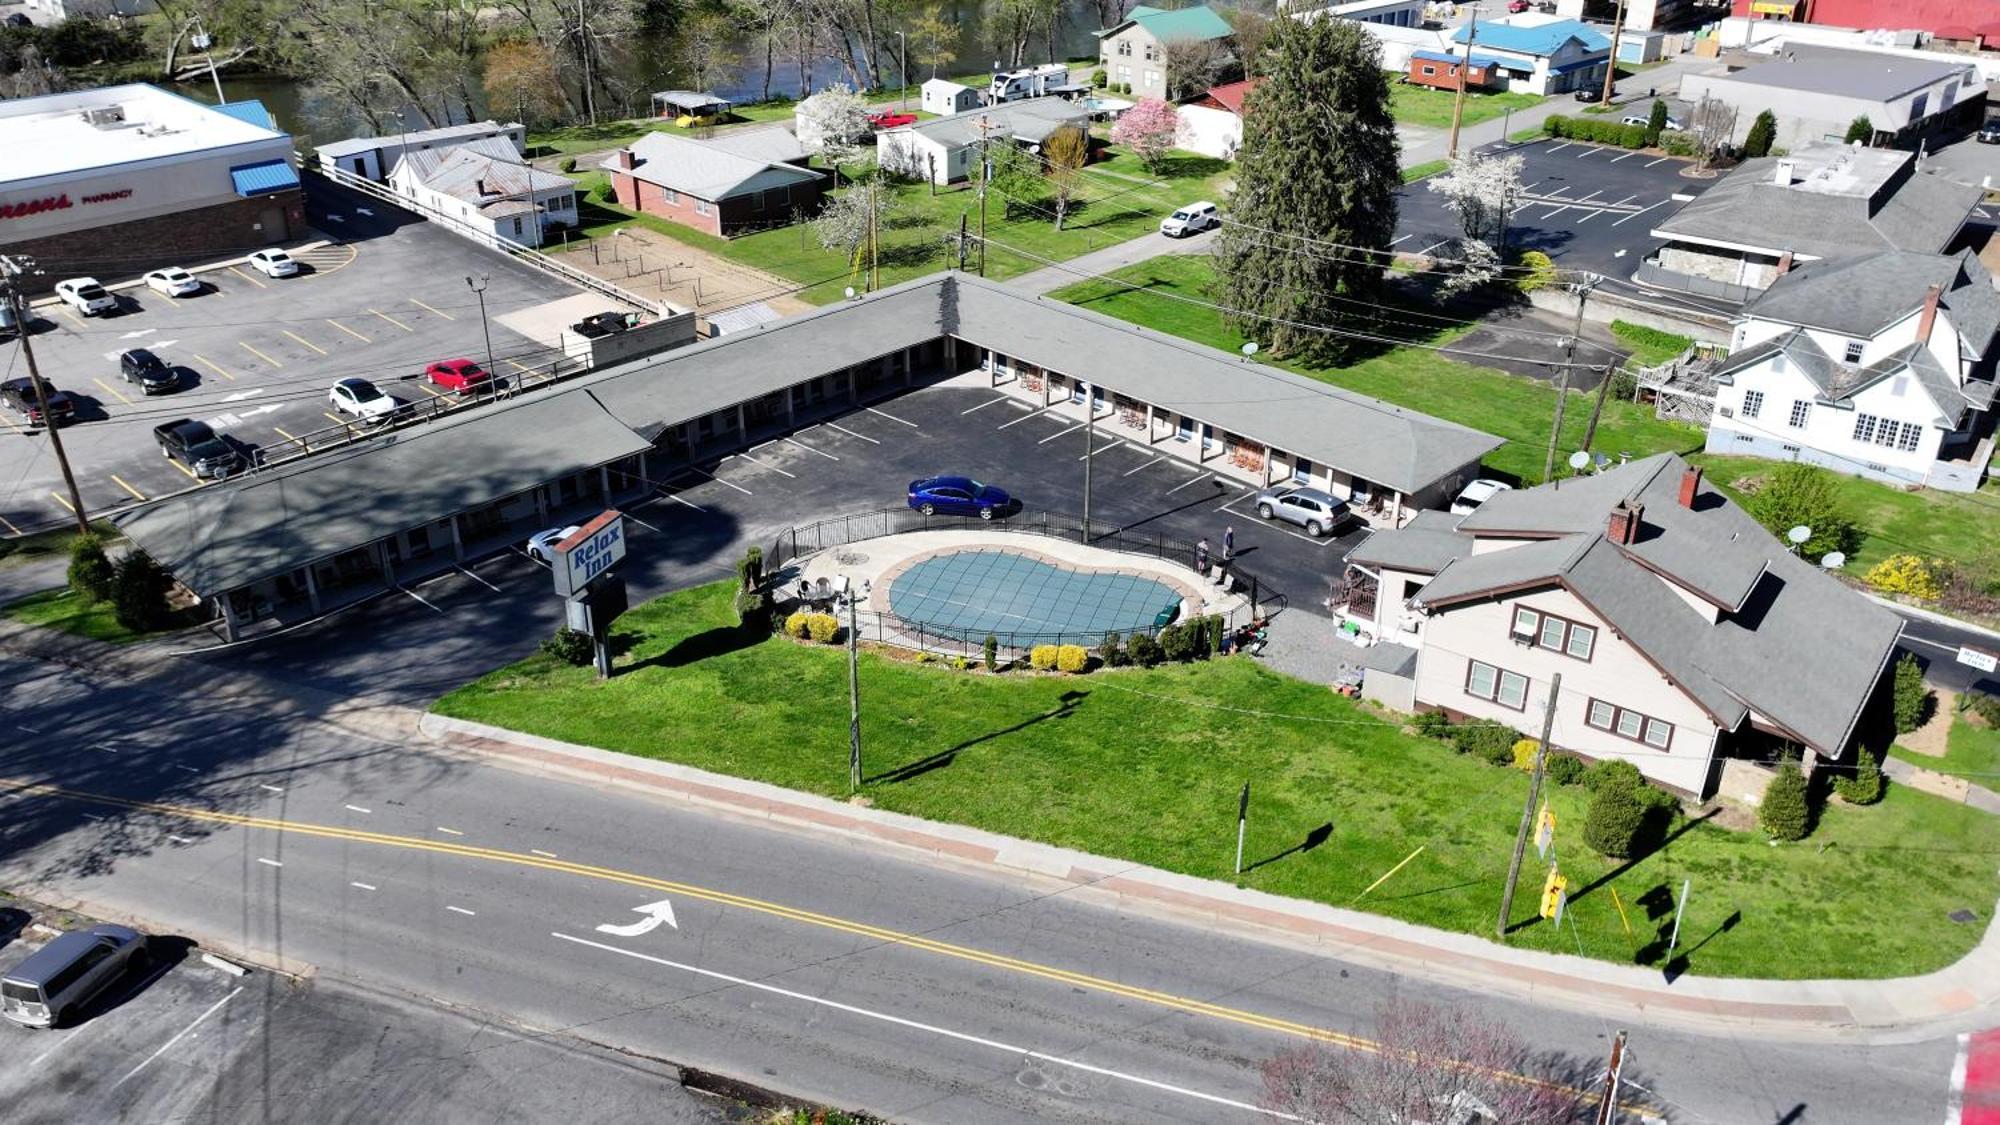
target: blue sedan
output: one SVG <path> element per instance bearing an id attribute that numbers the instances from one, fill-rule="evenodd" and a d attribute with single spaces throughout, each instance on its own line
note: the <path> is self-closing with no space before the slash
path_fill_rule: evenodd
<path id="1" fill-rule="evenodd" d="M 939 513 L 980 517 L 988 520 L 1006 512 L 1012 502 L 1008 492 L 963 476 L 939 476 L 911 482 L 908 493 L 908 506 L 930 516 Z"/>

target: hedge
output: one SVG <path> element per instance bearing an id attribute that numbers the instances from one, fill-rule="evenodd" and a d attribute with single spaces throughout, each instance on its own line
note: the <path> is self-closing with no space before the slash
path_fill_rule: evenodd
<path id="1" fill-rule="evenodd" d="M 1630 149 L 1638 149 L 1646 146 L 1646 128 L 1642 125 L 1625 125 L 1616 120 L 1553 115 L 1543 121 L 1543 132 L 1551 137 L 1614 145 Z"/>

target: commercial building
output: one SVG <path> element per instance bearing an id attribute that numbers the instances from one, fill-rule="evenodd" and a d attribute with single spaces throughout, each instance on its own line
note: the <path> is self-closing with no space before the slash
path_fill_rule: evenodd
<path id="1" fill-rule="evenodd" d="M 264 469 L 140 507 L 118 517 L 122 530 L 194 593 L 213 602 L 232 636 L 256 621 L 299 620 L 492 552 L 572 515 L 641 494 L 694 464 L 919 383 L 978 370 L 998 389 L 1065 415 L 1089 411 L 1108 429 L 1233 481 L 1310 483 L 1352 500 L 1370 520 L 1390 527 L 1456 493 L 1501 439 L 1284 371 L 967 275 L 946 272 L 846 302 L 584 375 L 553 387 L 430 425 L 407 425 L 336 453 Z"/>
<path id="2" fill-rule="evenodd" d="M 1496 78 L 1490 85 L 1494 88 L 1540 95 L 1564 93 L 1583 88 L 1601 88 L 1611 59 L 1611 39 L 1586 22 L 1531 13 L 1507 17 L 1505 21 L 1462 26 L 1451 34 L 1451 54 L 1464 59 L 1469 38 L 1474 67 L 1480 66 L 1481 55 L 1490 59 Z"/>
<path id="3" fill-rule="evenodd" d="M 1741 69 L 1689 74 L 1682 78 L 1679 98 L 1691 103 L 1714 97 L 1736 113 L 1731 143 L 1742 144 L 1760 112 L 1771 111 L 1777 124 L 1776 147 L 1791 149 L 1821 141 L 1841 142 L 1851 122 L 1864 116 L 1876 131 L 1871 143 L 1913 149 L 1921 137 L 1976 124 L 1983 112 L 1987 84 L 1970 63 L 1912 58 L 1874 52 L 1800 46 Z"/>
<path id="4" fill-rule="evenodd" d="M 879 167 L 893 173 L 946 184 L 970 177 L 977 167 L 977 151 L 983 141 L 1038 145 L 1062 127 L 1088 128 L 1090 111 L 1063 98 L 1047 97 L 1017 101 L 882 131 L 876 135 Z"/>
<path id="5" fill-rule="evenodd" d="M 778 125 L 766 128 L 728 133 L 705 140 L 654 132 L 615 152 L 598 166 L 607 171 L 619 204 L 721 237 L 783 225 L 818 212 L 826 177 L 804 166 L 809 158 L 794 135 Z"/>
<path id="6" fill-rule="evenodd" d="M 320 167 L 335 170 L 378 182 L 385 181 L 400 159 L 407 153 L 444 149 L 490 138 L 502 138 L 512 145 L 517 160 L 525 155 L 525 126 L 519 123 L 498 123 L 488 121 L 372 137 L 350 138 L 318 146 L 314 153 Z"/>
<path id="7" fill-rule="evenodd" d="M 522 158 L 507 138 L 490 137 L 448 147 L 408 152 L 398 162 L 390 174 L 391 189 L 427 214 L 452 219 L 451 228 L 492 245 L 513 244 L 538 248 L 550 226 L 573 227 L 579 223 L 575 184 L 569 178 L 535 169 Z"/>
<path id="8" fill-rule="evenodd" d="M 1137 4 L 1120 23 L 1093 33 L 1101 40 L 1099 64 L 1113 84 L 1128 85 L 1133 96 L 1171 99 L 1180 93 L 1169 88 L 1167 46 L 1197 43 L 1226 44 L 1234 30 L 1220 14 L 1202 4 L 1169 10 Z"/>
<path id="9" fill-rule="evenodd" d="M 1732 0 L 1732 15 L 1754 20 L 1819 24 L 1842 28 L 1920 30 L 1948 40 L 1972 41 L 1983 37 L 1989 45 L 2000 45 L 2000 12 L 1992 5 L 1963 0 Z"/>
<path id="10" fill-rule="evenodd" d="M 215 109 L 151 86 L 136 84 L 0 101 L 0 248 L 0 252 L 34 256 L 47 284 L 78 274 L 117 277 L 172 263 L 241 255 L 261 247 L 301 237 L 305 231 L 302 192 L 291 160 L 292 138 L 271 126 L 269 115 L 255 102 Z"/>

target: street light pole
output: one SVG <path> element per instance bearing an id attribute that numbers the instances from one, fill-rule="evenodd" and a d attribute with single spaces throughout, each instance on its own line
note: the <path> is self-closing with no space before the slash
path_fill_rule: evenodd
<path id="1" fill-rule="evenodd" d="M 899 90 L 898 109 L 907 111 L 907 39 L 905 31 L 896 31 L 899 41 L 899 51 L 901 67 L 901 85 Z"/>
<path id="2" fill-rule="evenodd" d="M 488 382 L 498 377 L 494 369 L 494 358 L 484 297 L 489 275 L 481 274 L 476 280 L 470 275 L 466 276 L 465 281 L 478 298 L 482 324 L 482 332 L 485 340 Z"/>
<path id="3" fill-rule="evenodd" d="M 214 85 L 219 106 L 227 104 L 217 69 L 210 50 L 212 41 L 197 15 L 194 21 L 195 33 L 191 40 L 193 46 L 203 51 Z"/>

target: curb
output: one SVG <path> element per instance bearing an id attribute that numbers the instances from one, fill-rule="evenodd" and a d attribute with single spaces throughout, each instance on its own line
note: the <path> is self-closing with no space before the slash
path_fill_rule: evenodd
<path id="1" fill-rule="evenodd" d="M 1863 596 L 1899 615 L 1913 617 L 1947 627 L 1961 629 L 2000 643 L 2000 631 L 1934 611 L 1892 600 L 1863 590 Z"/>
<path id="2" fill-rule="evenodd" d="M 1960 962 L 1923 977 L 1883 980 L 1778 981 L 1691 977 L 1665 988 L 1656 970 L 1539 951 L 1513 950 L 1473 937 L 949 824 L 842 802 L 761 783 L 426 713 L 417 726 L 430 742 L 526 773 L 630 790 L 824 839 L 830 835 L 862 847 L 890 849 L 901 858 L 947 863 L 977 874 L 1027 880 L 1099 906 L 1182 922 L 1489 995 L 1707 1032 L 1750 1029 L 1803 1041 L 1897 1041 L 1918 1039 L 1971 1025 L 1977 1009 L 2000 1002 L 2000 973 L 1985 972 L 1981 963 L 2000 958 L 2000 927 L 1989 926 L 1979 946 Z"/>
<path id="3" fill-rule="evenodd" d="M 194 930 L 173 929 L 164 935 L 184 937 L 193 942 L 196 959 L 209 964 L 228 959 L 220 968 L 234 976 L 242 976 L 255 969 L 290 978 L 295 981 L 309 980 L 317 974 L 317 966 L 298 959 L 253 950 L 224 938 Z M 25 897 L 42 906 L 107 922 L 125 925 L 150 935 L 160 933 L 152 921 L 88 899 L 52 892 L 47 888 L 31 884 L 24 888 L 17 888 Z"/>

